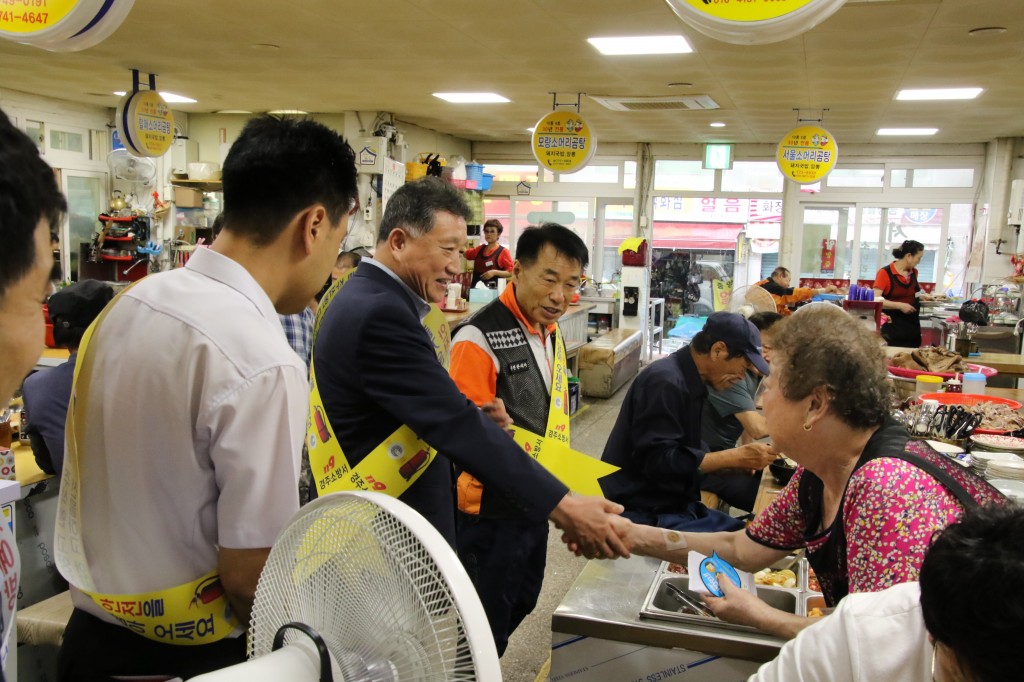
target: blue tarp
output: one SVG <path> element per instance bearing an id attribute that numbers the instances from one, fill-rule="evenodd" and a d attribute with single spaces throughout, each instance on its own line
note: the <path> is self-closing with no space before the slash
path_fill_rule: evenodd
<path id="1" fill-rule="evenodd" d="M 667 333 L 671 337 L 678 338 L 688 344 L 697 333 L 702 330 L 707 320 L 707 316 L 680 316 L 677 320 L 674 328 Z"/>

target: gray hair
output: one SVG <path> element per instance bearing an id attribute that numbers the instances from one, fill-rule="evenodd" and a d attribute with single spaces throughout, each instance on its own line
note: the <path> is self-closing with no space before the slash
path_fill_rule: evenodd
<path id="1" fill-rule="evenodd" d="M 850 427 L 864 429 L 881 426 L 887 416 L 892 392 L 887 377 L 885 358 L 880 339 L 860 322 L 830 302 L 806 305 L 773 327 L 773 376 L 778 376 L 779 387 L 786 400 L 800 401 L 818 387 L 824 387 L 830 397 L 830 411 Z"/>
<path id="2" fill-rule="evenodd" d="M 383 216 L 378 234 L 378 243 L 384 242 L 395 228 L 401 228 L 414 237 L 420 237 L 432 230 L 434 226 L 436 213 L 446 212 L 469 221 L 472 219 L 472 212 L 464 197 L 463 192 L 444 180 L 434 177 L 429 177 L 403 185 L 389 199 Z"/>

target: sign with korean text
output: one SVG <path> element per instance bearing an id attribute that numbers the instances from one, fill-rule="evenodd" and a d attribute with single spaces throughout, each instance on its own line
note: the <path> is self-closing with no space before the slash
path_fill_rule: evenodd
<path id="1" fill-rule="evenodd" d="M 841 7 L 847 0 L 665 0 L 672 10 L 684 21 L 709 36 L 727 42 L 738 44 L 762 44 L 780 41 L 803 33 L 827 18 Z"/>
<path id="2" fill-rule="evenodd" d="M 55 26 L 65 19 L 79 4 L 82 0 L 2 0 L 0 4 L 0 36 L 7 35 L 11 37 L 23 39 L 42 32 Z"/>
<path id="3" fill-rule="evenodd" d="M 835 272 L 836 249 L 836 239 L 822 239 L 821 244 L 820 272 L 823 274 L 831 274 Z"/>
<path id="4" fill-rule="evenodd" d="M 571 173 L 584 168 L 593 155 L 596 148 L 596 137 L 582 116 L 576 111 L 563 110 L 549 113 L 537 122 L 532 137 L 532 149 L 537 162 L 552 171 L 562 173 Z"/>
<path id="5" fill-rule="evenodd" d="M 838 147 L 831 133 L 820 127 L 806 124 L 792 130 L 784 136 L 777 149 L 777 164 L 783 175 L 801 184 L 808 184 L 820 181 L 833 169 L 838 157 Z"/>
<path id="6" fill-rule="evenodd" d="M 169 106 L 158 92 L 151 90 L 143 90 L 129 93 L 123 98 L 117 109 L 116 116 L 117 127 L 127 148 L 137 156 L 150 157 L 162 156 L 169 150 L 174 138 L 174 121 L 173 114 Z"/>

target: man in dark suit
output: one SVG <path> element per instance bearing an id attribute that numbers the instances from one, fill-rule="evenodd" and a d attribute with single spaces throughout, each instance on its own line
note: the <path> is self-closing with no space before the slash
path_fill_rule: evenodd
<path id="1" fill-rule="evenodd" d="M 319 431 L 326 442 L 334 438 L 344 453 L 346 479 L 341 487 L 319 485 L 318 492 L 351 488 L 349 475 L 358 480 L 357 488 L 376 481 L 374 488 L 397 496 L 425 516 L 451 544 L 455 544 L 454 504 L 451 460 L 489 487 L 504 492 L 528 519 L 550 519 L 583 547 L 588 556 L 626 556 L 625 548 L 611 529 L 610 518 L 620 507 L 601 498 L 571 496 L 566 486 L 527 456 L 503 429 L 509 419 L 500 403 L 481 411 L 459 391 L 439 359 L 445 339 L 437 339 L 424 323 L 432 304 L 443 300 L 449 283 L 461 270 L 461 252 L 466 240 L 466 220 L 472 215 L 461 193 L 440 179 L 430 178 L 402 186 L 390 199 L 381 223 L 374 260 L 364 260 L 326 309 L 315 336 L 313 356 L 316 386 L 330 430 Z M 407 488 L 385 485 L 370 460 L 404 426 L 443 455 L 435 455 Z M 389 445 L 387 452 L 394 455 L 403 449 Z M 314 408 L 314 423 L 321 417 Z M 316 437 L 316 423 L 310 437 Z"/>

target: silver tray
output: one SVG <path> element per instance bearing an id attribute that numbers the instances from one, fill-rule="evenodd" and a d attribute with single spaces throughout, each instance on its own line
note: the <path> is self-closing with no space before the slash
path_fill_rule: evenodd
<path id="1" fill-rule="evenodd" d="M 689 578 L 686 574 L 668 571 L 669 563 L 663 561 L 646 595 L 639 616 L 645 618 L 718 628 L 740 632 L 761 632 L 755 628 L 726 622 L 713 616 L 690 613 L 677 596 L 672 593 L 676 590 L 683 593 L 683 599 L 693 600 L 703 605 L 703 597 L 688 590 Z M 793 588 L 760 585 L 756 586 L 757 596 L 774 608 L 801 616 L 806 616 L 808 599 L 821 596 L 817 593 L 808 591 L 808 564 L 806 560 L 789 557 L 773 565 L 773 569 L 792 567 L 797 575 L 797 586 Z"/>

